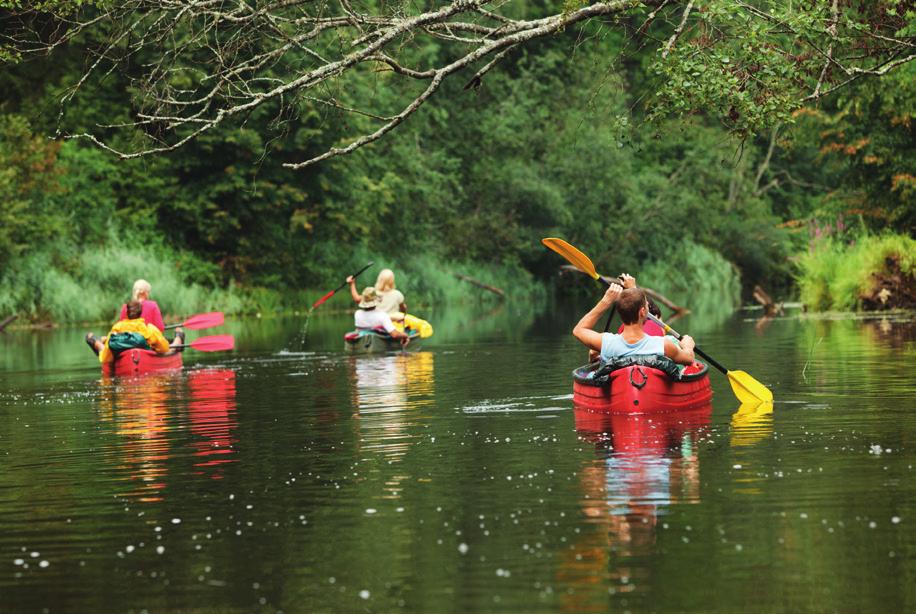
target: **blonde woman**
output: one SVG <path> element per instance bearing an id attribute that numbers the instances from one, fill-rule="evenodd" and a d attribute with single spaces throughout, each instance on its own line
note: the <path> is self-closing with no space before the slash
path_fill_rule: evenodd
<path id="1" fill-rule="evenodd" d="M 389 314 L 394 319 L 403 319 L 403 314 L 407 314 L 407 308 L 403 294 L 395 288 L 395 277 L 393 271 L 389 269 L 383 269 L 379 274 L 374 287 L 378 297 L 379 303 L 377 309 Z M 350 285 L 351 295 L 355 303 L 359 304 L 362 299 L 362 295 L 356 290 L 355 279 L 351 276 L 346 279 Z"/>
<path id="2" fill-rule="evenodd" d="M 164 329 L 163 319 L 157 303 L 149 299 L 151 291 L 151 285 L 146 280 L 138 279 L 133 285 L 131 301 L 122 305 L 118 319 L 118 323 L 142 320 L 145 324 L 156 329 L 160 337 Z M 96 338 L 90 331 L 85 337 L 86 342 L 94 352 L 98 355 L 108 347 L 106 337 Z M 177 328 L 175 338 L 179 344 L 184 342 L 184 334 L 181 328 Z M 136 305 L 135 310 L 139 310 L 138 315 L 129 309 L 131 305 Z M 116 333 L 134 329 L 124 329 L 112 330 Z M 110 355 L 108 359 L 102 358 L 103 363 L 111 360 Z M 140 326 L 135 323 L 130 325 Z M 173 338 L 173 343 L 177 343 Z"/>
<path id="3" fill-rule="evenodd" d="M 164 324 L 160 309 L 158 305 L 155 301 L 150 300 L 151 286 L 149 282 L 143 279 L 139 279 L 134 282 L 132 293 L 132 300 L 138 301 L 142 306 L 141 318 L 148 324 L 157 327 L 161 333 L 164 331 Z M 121 306 L 119 321 L 127 318 L 127 304 Z"/>

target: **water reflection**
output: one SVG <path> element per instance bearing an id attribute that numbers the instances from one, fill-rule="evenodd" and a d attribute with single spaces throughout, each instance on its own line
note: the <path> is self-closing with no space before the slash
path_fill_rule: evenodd
<path id="1" fill-rule="evenodd" d="M 120 479 L 129 483 L 119 494 L 134 500 L 145 502 L 162 501 L 167 471 L 166 462 L 170 455 L 166 421 L 171 397 L 182 376 L 178 374 L 151 375 L 129 379 L 103 380 L 103 390 L 100 402 L 101 420 L 113 422 L 115 433 L 123 439 L 117 450 L 118 461 L 116 467 Z"/>
<path id="2" fill-rule="evenodd" d="M 732 416 L 730 446 L 735 447 L 753 445 L 771 436 L 773 431 L 773 403 L 760 403 L 741 405 Z"/>
<path id="3" fill-rule="evenodd" d="M 582 494 L 582 513 L 597 530 L 576 541 L 560 567 L 560 580 L 580 588 L 564 597 L 564 609 L 576 611 L 604 610 L 610 584 L 610 593 L 625 593 L 648 588 L 650 567 L 638 561 L 655 554 L 658 518 L 672 504 L 694 504 L 700 502 L 700 475 L 697 445 L 705 427 L 709 425 L 712 408 L 708 406 L 694 411 L 649 416 L 629 415 L 605 415 L 575 410 L 576 430 L 580 437 L 595 444 L 597 459 L 580 468 L 579 479 Z"/>
<path id="4" fill-rule="evenodd" d="M 187 379 L 190 398 L 188 406 L 191 432 L 198 438 L 193 444 L 195 450 L 194 455 L 197 459 L 193 466 L 199 468 L 198 474 L 206 474 L 215 479 L 223 478 L 222 465 L 235 462 L 233 445 L 235 441 L 233 433 L 237 425 L 236 412 L 236 385 L 235 372 L 230 369 L 204 369 L 190 372 Z"/>
<path id="5" fill-rule="evenodd" d="M 183 443 L 177 439 L 179 433 L 190 431 L 192 439 L 188 445 L 193 451 L 195 473 L 218 479 L 222 477 L 222 467 L 227 463 L 234 462 L 233 433 L 237 426 L 235 372 L 228 369 L 203 369 L 184 373 L 152 374 L 134 378 L 103 379 L 100 400 L 100 419 L 113 425 L 118 440 L 115 450 L 117 479 L 129 483 L 118 495 L 142 502 L 163 501 L 169 461 Z M 178 410 L 186 401 L 188 410 L 186 415 L 178 415 Z M 183 429 L 185 420 L 189 422 L 187 430 Z"/>
<path id="6" fill-rule="evenodd" d="M 433 403 L 434 387 L 434 354 L 429 352 L 403 353 L 381 356 L 350 356 L 349 361 L 352 384 L 354 417 L 357 421 L 359 432 L 358 437 L 361 453 L 393 464 L 400 463 L 409 449 L 413 439 L 419 436 L 415 428 L 420 417 L 418 410 Z M 392 476 L 385 485 L 388 496 L 398 497 L 404 476 Z"/>
<path id="7" fill-rule="evenodd" d="M 899 350 L 904 350 L 911 346 L 916 339 L 916 324 L 912 319 L 901 315 L 894 317 L 882 317 L 878 319 L 864 322 L 862 329 L 865 337 L 877 346 Z"/>
<path id="8" fill-rule="evenodd" d="M 364 449 L 376 449 L 393 458 L 401 456 L 407 445 L 406 429 L 412 422 L 410 411 L 431 403 L 434 390 L 433 359 L 435 355 L 430 352 L 400 353 L 383 356 L 350 356 L 350 371 L 353 382 L 352 386 L 354 415 L 360 419 L 361 440 Z"/>

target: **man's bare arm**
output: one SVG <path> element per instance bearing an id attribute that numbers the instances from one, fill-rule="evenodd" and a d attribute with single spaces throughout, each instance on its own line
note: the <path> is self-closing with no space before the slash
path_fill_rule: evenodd
<path id="1" fill-rule="evenodd" d="M 573 334 L 578 340 L 591 349 L 600 352 L 601 348 L 601 333 L 595 330 L 595 326 L 603 313 L 608 310 L 617 299 L 622 291 L 622 287 L 614 282 L 608 289 L 602 298 L 579 322 L 573 329 Z"/>
<path id="2" fill-rule="evenodd" d="M 683 335 L 679 344 L 674 342 L 669 339 L 665 339 L 665 355 L 676 363 L 681 364 L 688 365 L 693 363 L 695 359 L 694 349 L 695 343 L 689 335 Z"/>

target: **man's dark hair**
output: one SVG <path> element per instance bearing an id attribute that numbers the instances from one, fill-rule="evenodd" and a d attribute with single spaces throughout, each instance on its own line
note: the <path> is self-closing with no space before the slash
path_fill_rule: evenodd
<path id="1" fill-rule="evenodd" d="M 126 311 L 128 319 L 135 319 L 140 317 L 142 312 L 142 303 L 136 300 L 132 300 L 127 303 Z"/>
<path id="2" fill-rule="evenodd" d="M 646 305 L 646 294 L 641 288 L 628 288 L 623 291 L 617 301 L 617 305 L 618 311 L 624 324 L 633 324 L 638 322 L 640 309 Z"/>

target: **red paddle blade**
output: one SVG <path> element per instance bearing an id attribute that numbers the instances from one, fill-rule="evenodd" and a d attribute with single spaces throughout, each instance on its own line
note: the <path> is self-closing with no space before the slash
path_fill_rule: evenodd
<path id="1" fill-rule="evenodd" d="M 232 350 L 234 347 L 234 335 L 214 335 L 198 338 L 188 344 L 191 348 L 201 351 L 208 352 Z"/>
<path id="2" fill-rule="evenodd" d="M 319 299 L 312 305 L 312 309 L 316 308 L 328 300 L 337 290 L 332 290 L 325 295 Z"/>
<path id="3" fill-rule="evenodd" d="M 224 322 L 224 314 L 221 312 L 212 312 L 195 315 L 189 318 L 183 323 L 184 327 L 191 330 L 198 330 L 222 325 Z"/>

